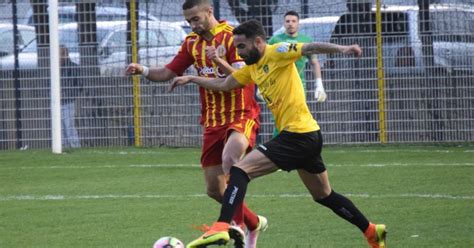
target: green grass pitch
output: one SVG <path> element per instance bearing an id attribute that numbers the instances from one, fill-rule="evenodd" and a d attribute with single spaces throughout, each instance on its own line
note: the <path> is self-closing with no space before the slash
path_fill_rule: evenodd
<path id="1" fill-rule="evenodd" d="M 151 248 L 154 241 L 163 236 L 174 236 L 187 243 L 201 234 L 191 226 L 205 223 L 210 224 L 218 217 L 219 205 L 205 195 L 203 176 L 199 164 L 200 149 L 124 148 L 108 149 L 97 148 L 73 150 L 61 155 L 54 155 L 48 150 L 0 151 L 0 248 L 31 247 L 57 248 L 72 247 L 140 247 Z M 371 221 L 388 225 L 388 247 L 474 247 L 474 146 L 373 145 L 369 146 L 326 146 L 322 153 L 327 165 L 332 186 L 337 191 L 349 197 Z M 259 239 L 259 248 L 298 247 L 302 248 L 333 247 L 367 247 L 366 243 L 358 229 L 339 218 L 328 209 L 313 202 L 296 173 L 277 172 L 250 182 L 246 200 L 250 207 L 269 219 L 269 228 Z"/>

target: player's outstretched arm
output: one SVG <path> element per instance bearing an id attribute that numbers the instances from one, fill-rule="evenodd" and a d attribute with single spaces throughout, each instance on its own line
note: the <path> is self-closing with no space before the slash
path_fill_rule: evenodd
<path id="1" fill-rule="evenodd" d="M 302 55 L 304 56 L 308 56 L 312 54 L 322 54 L 337 53 L 341 53 L 349 55 L 354 55 L 357 57 L 361 56 L 362 52 L 361 47 L 360 49 L 359 45 L 355 44 L 349 46 L 339 45 L 331 43 L 318 42 L 314 42 L 312 43 L 307 43 L 302 46 Z"/>
<path id="2" fill-rule="evenodd" d="M 173 82 L 170 84 L 169 89 L 170 92 L 174 90 L 178 86 L 185 85 L 192 82 L 204 88 L 217 91 L 228 91 L 232 89 L 242 87 L 235 78 L 231 75 L 225 78 L 210 78 L 194 76 L 183 76 L 174 78 Z"/>
<path id="3" fill-rule="evenodd" d="M 149 68 L 140 64 L 134 63 L 132 63 L 127 66 L 125 73 L 127 75 L 141 75 L 145 76 L 149 80 L 158 82 L 167 81 L 177 76 L 174 72 L 165 67 L 161 68 Z"/>

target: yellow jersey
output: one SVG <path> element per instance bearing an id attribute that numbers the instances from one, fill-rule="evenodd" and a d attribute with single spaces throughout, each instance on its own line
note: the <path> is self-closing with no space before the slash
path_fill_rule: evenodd
<path id="1" fill-rule="evenodd" d="M 301 57 L 303 43 L 279 43 L 272 45 L 267 45 L 263 55 L 257 63 L 252 65 L 247 65 L 231 74 L 241 85 L 246 85 L 250 82 L 255 82 L 274 117 L 276 126 L 279 130 L 297 133 L 305 133 L 319 130 L 320 128 L 316 121 L 313 117 L 306 103 L 305 94 L 297 69 L 294 62 Z"/>

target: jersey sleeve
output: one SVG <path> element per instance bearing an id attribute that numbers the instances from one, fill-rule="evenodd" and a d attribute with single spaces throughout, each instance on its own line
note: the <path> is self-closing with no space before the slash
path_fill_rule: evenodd
<path id="1" fill-rule="evenodd" d="M 233 44 L 233 37 L 234 36 L 230 35 L 226 37 L 225 44 L 226 50 L 227 50 L 226 54 L 226 58 L 229 64 L 232 64 L 236 62 L 241 62 L 242 60 L 238 54 L 236 49 L 234 45 Z"/>
<path id="2" fill-rule="evenodd" d="M 286 64 L 294 62 L 302 56 L 302 47 L 304 43 L 293 43 L 281 42 L 283 43 L 278 43 L 274 45 L 272 45 L 270 49 L 271 57 L 280 63 L 282 63 Z"/>
<path id="3" fill-rule="evenodd" d="M 249 66 L 245 66 L 240 69 L 235 71 L 231 74 L 238 82 L 239 84 L 244 85 L 244 86 L 252 83 L 252 81 Z"/>
<path id="4" fill-rule="evenodd" d="M 180 49 L 178 53 L 169 64 L 168 63 L 165 67 L 169 69 L 178 75 L 182 75 L 186 69 L 194 63 L 194 57 L 189 53 L 189 49 L 188 48 L 189 44 L 188 37 L 182 44 Z"/>
<path id="5" fill-rule="evenodd" d="M 276 40 L 276 36 L 273 36 L 269 39 L 268 44 L 272 45 L 276 43 L 277 43 Z"/>

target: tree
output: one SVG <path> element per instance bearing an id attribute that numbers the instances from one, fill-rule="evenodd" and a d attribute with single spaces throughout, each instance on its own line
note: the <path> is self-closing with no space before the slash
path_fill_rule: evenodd
<path id="1" fill-rule="evenodd" d="M 76 17 L 78 25 L 78 32 L 80 59 L 82 67 L 80 68 L 87 68 L 87 74 L 81 74 L 90 76 L 95 75 L 99 75 L 98 61 L 97 40 L 97 34 L 96 11 L 96 3 L 92 1 L 81 1 L 80 3 L 76 3 Z"/>

